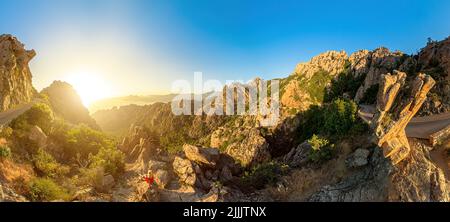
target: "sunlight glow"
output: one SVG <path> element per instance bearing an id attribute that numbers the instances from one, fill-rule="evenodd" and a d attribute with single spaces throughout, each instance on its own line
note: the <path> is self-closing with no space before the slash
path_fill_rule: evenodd
<path id="1" fill-rule="evenodd" d="M 83 72 L 75 72 L 68 75 L 64 80 L 73 86 L 82 100 L 83 104 L 87 107 L 92 103 L 98 100 L 106 98 L 111 96 L 112 94 L 111 88 L 108 84 L 98 73 L 82 71 Z"/>

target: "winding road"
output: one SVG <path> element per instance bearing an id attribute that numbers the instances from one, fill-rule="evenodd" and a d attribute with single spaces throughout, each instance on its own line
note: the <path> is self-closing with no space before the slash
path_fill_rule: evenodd
<path id="1" fill-rule="evenodd" d="M 407 126 L 405 130 L 406 130 L 407 137 L 411 138 L 428 139 L 430 135 L 439 131 L 450 125 L 450 113 L 445 113 L 423 117 L 416 117 L 411 120 Z M 375 112 L 375 106 L 361 105 L 358 113 L 361 118 L 368 123 L 372 118 Z"/>
<path id="2" fill-rule="evenodd" d="M 0 112 L 0 126 L 6 125 L 7 124 L 11 121 L 19 116 L 28 110 L 35 104 L 41 101 L 37 99 L 27 104 L 18 105 L 17 107 L 16 107 L 3 112 Z"/>

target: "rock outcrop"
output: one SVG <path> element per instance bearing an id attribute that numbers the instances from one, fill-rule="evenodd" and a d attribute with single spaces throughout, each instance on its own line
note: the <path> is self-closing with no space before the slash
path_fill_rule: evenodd
<path id="1" fill-rule="evenodd" d="M 27 137 L 32 141 L 40 148 L 41 148 L 47 145 L 48 136 L 47 138 L 47 136 L 42 130 L 39 126 L 32 126 Z"/>
<path id="2" fill-rule="evenodd" d="M 390 160 L 384 157 L 382 152 L 378 147 L 371 150 L 371 154 L 367 165 L 356 170 L 342 181 L 336 184 L 328 185 L 323 187 L 309 198 L 309 201 L 330 202 L 382 202 L 389 201 L 414 202 L 449 201 L 449 189 L 443 171 L 434 165 L 430 160 L 430 156 L 429 151 L 431 148 L 424 145 L 420 142 L 413 140 L 410 141 L 412 149 L 410 153 L 403 162 L 394 166 Z"/>
<path id="3" fill-rule="evenodd" d="M 350 60 L 353 73 L 355 77 L 366 75 L 363 83 L 357 92 L 355 97 L 355 101 L 358 102 L 364 97 L 364 95 L 369 88 L 379 83 L 381 75 L 391 72 L 399 67 L 403 63 L 402 59 L 404 54 L 400 52 L 391 52 L 386 48 L 382 47 L 372 51 L 363 50 L 355 53 L 350 56 Z"/>
<path id="4" fill-rule="evenodd" d="M 148 161 L 157 154 L 158 150 L 157 140 L 156 136 L 151 133 L 148 129 L 142 126 L 132 125 L 129 130 L 128 134 L 123 140 L 119 147 L 126 155 L 127 162 L 136 164 L 138 163 L 142 164 Z"/>
<path id="5" fill-rule="evenodd" d="M 239 166 L 235 164 L 233 158 L 232 158 L 226 154 L 221 153 L 217 150 L 212 148 L 205 148 L 188 145 L 184 145 L 184 152 L 185 158 L 177 156 L 173 162 L 173 170 L 177 175 L 181 184 L 187 185 L 199 190 L 204 190 L 209 191 L 215 183 L 219 181 L 224 184 L 232 181 L 234 176 L 239 174 L 241 170 Z"/>
<path id="6" fill-rule="evenodd" d="M 308 109 L 311 105 L 321 103 L 323 99 L 323 94 L 331 81 L 335 77 L 346 70 L 348 63 L 348 57 L 347 52 L 329 51 L 312 58 L 309 62 L 302 63 L 298 65 L 291 76 L 282 80 L 280 88 L 281 103 L 284 108 L 291 109 L 295 109 L 300 111 Z"/>
<path id="7" fill-rule="evenodd" d="M 23 196 L 18 194 L 12 189 L 8 187 L 3 185 L 0 182 L 0 202 L 27 202 L 27 199 Z"/>
<path id="8" fill-rule="evenodd" d="M 427 94 L 436 82 L 429 76 L 424 74 L 420 74 L 411 82 L 405 85 L 406 81 L 406 73 L 396 71 L 393 75 L 390 74 L 382 75 L 380 85 L 377 101 L 377 111 L 372 122 L 372 126 L 375 132 L 376 140 L 377 145 L 381 147 L 386 157 L 390 157 L 395 165 L 408 155 L 411 149 L 408 143 L 405 131 L 406 126 L 419 110 L 427 97 Z M 398 96 L 401 90 L 402 94 Z"/>
<path id="9" fill-rule="evenodd" d="M 244 167 L 250 167 L 270 160 L 271 156 L 269 150 L 269 145 L 265 138 L 261 134 L 260 130 L 250 123 L 244 120 L 239 121 L 239 119 L 234 123 L 237 125 L 221 127 L 211 134 L 211 141 L 210 143 L 211 147 L 217 148 L 225 151 L 225 153 L 237 161 Z"/>
<path id="10" fill-rule="evenodd" d="M 28 65 L 29 62 L 36 54 L 34 50 L 25 50 L 24 45 L 21 43 L 14 37 L 10 35 L 1 35 L 0 38 L 0 111 L 2 111 L 13 108 L 17 105 L 30 102 L 35 94 L 35 90 L 32 85 L 32 75 Z"/>
<path id="11" fill-rule="evenodd" d="M 303 63 L 298 64 L 294 72 L 294 75 L 299 75 L 303 76 L 307 79 L 309 79 L 318 72 L 322 70 L 328 73 L 332 76 L 339 74 L 345 70 L 345 66 L 348 59 L 348 54 L 344 51 L 339 52 L 337 51 L 328 51 L 312 58 L 309 62 Z"/>
<path id="12" fill-rule="evenodd" d="M 418 61 L 421 66 L 425 68 L 428 67 L 433 67 L 439 65 L 443 70 L 444 77 L 448 80 L 450 80 L 450 36 L 444 40 L 439 42 L 435 41 L 429 42 L 426 47 L 422 49 L 418 56 Z"/>

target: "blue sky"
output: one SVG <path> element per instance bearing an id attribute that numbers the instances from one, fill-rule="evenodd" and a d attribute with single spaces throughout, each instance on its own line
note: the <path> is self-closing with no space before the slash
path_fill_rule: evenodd
<path id="1" fill-rule="evenodd" d="M 258 75 L 266 79 L 288 76 L 297 63 L 308 60 L 313 56 L 328 50 L 344 50 L 350 53 L 360 49 L 372 49 L 383 46 L 413 54 L 426 44 L 427 37 L 439 40 L 450 35 L 450 3 L 446 0 L 384 0 L 352 1 L 348 0 L 334 1 L 293 1 L 181 0 L 108 0 L 67 0 L 63 1 L 45 0 L 0 0 L 0 33 L 9 33 L 15 35 L 29 48 L 35 49 L 39 55 L 31 63 L 35 86 L 39 89 L 48 85 L 55 79 L 65 79 L 69 74 L 82 72 L 101 76 L 102 81 L 108 84 L 113 95 L 163 93 L 170 92 L 171 83 L 176 79 L 191 79 L 195 71 L 203 71 L 205 79 L 232 80 L 250 80 Z"/>

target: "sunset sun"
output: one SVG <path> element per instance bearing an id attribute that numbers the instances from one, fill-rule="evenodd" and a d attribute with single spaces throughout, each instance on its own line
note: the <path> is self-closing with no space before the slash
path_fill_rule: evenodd
<path id="1" fill-rule="evenodd" d="M 111 96 L 111 90 L 107 82 L 102 78 L 100 74 L 93 72 L 85 71 L 80 72 L 69 73 L 65 79 L 68 83 L 72 85 L 79 95 L 84 105 L 87 106 L 91 105 L 94 102 L 101 99 Z"/>

